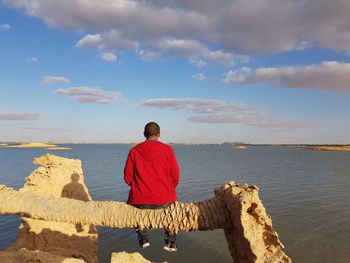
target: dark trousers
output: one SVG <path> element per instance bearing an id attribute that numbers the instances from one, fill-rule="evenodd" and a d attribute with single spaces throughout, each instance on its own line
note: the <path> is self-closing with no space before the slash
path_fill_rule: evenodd
<path id="1" fill-rule="evenodd" d="M 167 203 L 169 204 L 165 204 L 157 205 L 152 204 L 132 205 L 140 209 L 160 209 L 165 208 L 171 205 L 173 203 Z M 169 232 L 169 231 L 165 229 L 164 232 L 165 232 L 164 237 L 164 241 L 168 243 L 169 242 L 175 242 L 176 240 L 177 234 L 175 233 Z M 136 231 L 138 235 L 138 239 L 141 240 L 148 239 L 147 228 L 143 229 L 137 228 Z"/>

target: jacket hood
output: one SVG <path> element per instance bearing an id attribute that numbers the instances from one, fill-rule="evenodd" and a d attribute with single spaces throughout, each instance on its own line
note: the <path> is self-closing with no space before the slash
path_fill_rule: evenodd
<path id="1" fill-rule="evenodd" d="M 166 145 L 160 142 L 155 140 L 156 141 L 146 141 L 142 143 L 137 145 L 134 149 L 144 158 L 148 161 L 151 161 L 161 155 L 165 153 L 167 148 Z"/>

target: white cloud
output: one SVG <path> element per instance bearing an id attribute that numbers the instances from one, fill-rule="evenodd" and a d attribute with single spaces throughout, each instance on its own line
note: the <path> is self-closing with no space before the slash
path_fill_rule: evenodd
<path id="1" fill-rule="evenodd" d="M 55 132 L 64 133 L 77 132 L 75 133 L 89 132 L 89 130 L 85 129 L 79 129 L 61 128 L 57 128 L 39 127 L 19 127 L 19 129 L 24 130 L 31 130 L 45 132 Z"/>
<path id="2" fill-rule="evenodd" d="M 88 34 L 85 36 L 77 42 L 75 46 L 78 47 L 93 48 L 97 48 L 99 49 L 102 42 L 101 34 L 97 34 L 91 35 L 92 34 Z"/>
<path id="3" fill-rule="evenodd" d="M 214 51 L 208 51 L 202 56 L 210 63 L 221 64 L 229 66 L 233 66 L 234 64 L 234 56 L 232 53 L 228 53 L 221 50 L 218 50 Z"/>
<path id="4" fill-rule="evenodd" d="M 350 93 L 350 63 L 342 63 L 334 61 L 327 61 L 319 64 L 315 64 L 306 66 L 289 66 L 277 68 L 272 67 L 270 68 L 262 68 L 254 69 L 246 67 L 226 73 L 221 80 L 224 83 L 235 83 L 241 85 L 246 85 L 259 83 L 263 82 L 270 83 L 273 87 L 306 89 L 319 89 L 331 91 L 345 92 Z"/>
<path id="5" fill-rule="evenodd" d="M 191 63 L 197 67 L 199 68 L 204 67 L 208 64 L 204 61 L 199 59 L 200 60 L 196 59 L 191 59 L 190 62 Z"/>
<path id="6" fill-rule="evenodd" d="M 55 93 L 59 94 L 66 95 L 79 102 L 84 103 L 110 104 L 118 102 L 119 99 L 121 95 L 117 92 L 107 91 L 103 90 L 99 87 L 87 87 L 81 86 L 79 87 L 74 87 L 57 89 L 56 88 Z"/>
<path id="7" fill-rule="evenodd" d="M 18 112 L 4 111 L 0 111 L 0 120 L 16 121 L 21 120 L 35 120 L 39 119 L 41 115 L 40 113 L 32 112 Z"/>
<path id="8" fill-rule="evenodd" d="M 233 0 L 190 0 L 156 0 L 150 1 L 112 0 L 89 1 L 73 0 L 69 1 L 25 0 L 2 0 L 3 3 L 21 10 L 25 13 L 43 20 L 50 26 L 69 28 L 76 30 L 84 30 L 90 32 L 107 32 L 112 29 L 118 32 L 117 42 L 122 38 L 138 43 L 144 44 L 151 40 L 169 37 L 181 39 L 194 39 L 208 46 L 212 44 L 220 47 L 227 53 L 244 54 L 269 53 L 303 49 L 314 45 L 335 50 L 350 50 L 350 34 L 349 30 L 350 20 L 350 1 L 342 0 L 317 0 L 303 1 L 281 0 L 253 0 L 249 1 Z M 118 42 L 116 49 L 121 49 Z"/>
<path id="9" fill-rule="evenodd" d="M 9 24 L 0 24 L 0 29 L 7 30 L 11 29 L 11 25 Z"/>
<path id="10" fill-rule="evenodd" d="M 103 52 L 99 54 L 99 58 L 102 60 L 109 62 L 113 62 L 117 60 L 118 58 L 114 53 L 110 52 Z"/>
<path id="11" fill-rule="evenodd" d="M 192 74 L 192 78 L 199 81 L 206 79 L 205 75 L 202 73 L 198 73 L 193 75 Z"/>
<path id="12" fill-rule="evenodd" d="M 180 110 L 197 113 L 210 113 L 231 112 L 238 112 L 251 109 L 251 107 L 245 104 L 239 103 L 235 103 L 227 102 L 220 100 L 207 99 L 195 98 L 161 98 L 157 99 L 144 100 L 140 104 L 140 106 L 147 107 L 153 107 L 161 109 Z"/>
<path id="13" fill-rule="evenodd" d="M 267 128 L 288 129 L 311 128 L 315 126 L 310 123 L 299 121 L 291 121 L 277 120 L 266 117 L 253 114 L 252 115 L 248 114 L 237 115 L 221 114 L 215 115 L 203 115 L 191 116 L 187 119 L 192 122 L 203 123 L 217 124 L 222 123 L 238 123 L 242 124 L 246 126 L 252 126 L 262 128 Z"/>
<path id="14" fill-rule="evenodd" d="M 139 54 L 140 54 L 141 59 L 148 60 L 157 59 L 165 57 L 174 56 L 178 56 L 188 58 L 189 62 L 199 67 L 203 67 L 209 63 L 212 64 L 222 64 L 228 66 L 234 65 L 234 55 L 231 53 L 225 52 L 221 50 L 211 50 L 205 45 L 196 40 L 186 39 L 165 38 L 149 42 L 145 44 Z"/>
<path id="15" fill-rule="evenodd" d="M 139 55 L 142 60 L 153 60 L 172 56 L 185 57 L 193 64 L 199 67 L 203 67 L 209 63 L 214 64 L 221 64 L 231 66 L 234 64 L 234 55 L 230 53 L 219 50 L 211 50 L 205 45 L 196 40 L 173 38 L 164 38 L 143 42 L 142 48 L 138 42 L 125 38 L 118 30 L 111 30 L 105 33 L 92 35 L 88 34 L 76 43 L 76 47 L 94 48 L 95 49 L 106 54 L 112 52 L 109 50 L 114 50 L 118 51 L 123 50 L 129 50 L 138 52 Z"/>
<path id="16" fill-rule="evenodd" d="M 220 100 L 216 100 L 195 98 L 160 98 L 158 99 L 153 99 L 142 101 L 140 104 L 141 107 L 154 108 L 165 110 L 166 109 L 170 110 L 183 111 L 191 113 L 196 115 L 189 116 L 188 120 L 192 122 L 216 124 L 221 123 L 238 123 L 247 126 L 251 126 L 263 128 L 277 128 L 286 129 L 309 128 L 314 126 L 313 124 L 301 121 L 291 121 L 278 118 L 272 114 L 268 114 L 253 106 L 245 104 L 228 102 Z"/>
<path id="17" fill-rule="evenodd" d="M 37 63 L 38 62 L 38 58 L 36 57 L 28 57 L 27 60 L 28 62 Z"/>
<path id="18" fill-rule="evenodd" d="M 45 76 L 42 81 L 45 85 L 55 84 L 56 83 L 70 83 L 70 80 L 62 76 Z"/>
<path id="19" fill-rule="evenodd" d="M 94 48 L 100 51 L 115 50 L 136 50 L 138 47 L 138 43 L 125 37 L 118 31 L 112 29 L 112 30 L 99 34 L 95 34 L 93 35 L 89 34 L 85 36 L 76 43 L 76 47 Z"/>

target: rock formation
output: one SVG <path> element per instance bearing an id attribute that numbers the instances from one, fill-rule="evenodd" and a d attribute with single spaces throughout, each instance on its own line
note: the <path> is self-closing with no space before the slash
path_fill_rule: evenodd
<path id="1" fill-rule="evenodd" d="M 230 227 L 224 229 L 225 234 L 234 263 L 240 263 L 253 262 L 257 263 L 284 262 L 291 262 L 290 258 L 282 251 L 283 245 L 279 240 L 277 233 L 273 230 L 271 217 L 267 213 L 258 195 L 258 188 L 253 185 L 238 185 L 231 181 L 215 191 L 216 195 L 222 198 L 229 213 L 230 223 Z"/>
<path id="2" fill-rule="evenodd" d="M 86 263 L 86 261 L 79 259 L 72 258 L 68 258 L 61 256 L 41 251 L 37 250 L 34 251 L 23 248 L 17 251 L 11 252 L 0 251 L 0 262 L 5 263 L 60 263 Z"/>
<path id="3" fill-rule="evenodd" d="M 89 225 L 62 222 L 60 223 L 56 222 L 31 219 L 26 217 L 22 217 L 18 235 L 16 241 L 8 250 L 9 252 L 19 250 L 25 248 L 31 251 L 38 250 L 60 256 L 84 259 L 87 263 L 93 263 L 97 262 L 97 236 L 96 227 Z M 54 197 L 58 198 L 63 197 L 79 200 L 82 202 L 87 202 L 92 200 L 84 183 L 83 173 L 80 160 L 68 159 L 50 155 L 46 155 L 34 160 L 34 164 L 41 165 L 29 176 L 25 180 L 24 186 L 19 192 L 25 194 L 33 194 L 48 197 Z M 54 205 L 51 209 L 58 209 Z"/>
<path id="4" fill-rule="evenodd" d="M 150 261 L 145 259 L 141 254 L 136 252 L 134 253 L 129 253 L 122 251 L 124 252 L 118 252 L 112 253 L 111 262 L 112 263 L 153 263 Z"/>
<path id="5" fill-rule="evenodd" d="M 234 263 L 263 263 L 277 263 L 291 262 L 290 258 L 282 251 L 283 247 L 272 227 L 272 222 L 258 196 L 258 188 L 252 185 L 240 185 L 230 182 L 215 190 L 215 196 L 210 199 L 193 203 L 183 203 L 177 202 L 166 209 L 148 210 L 141 210 L 121 202 L 109 201 L 92 201 L 82 181 L 82 171 L 77 168 L 81 163 L 76 160 L 70 160 L 69 166 L 67 159 L 47 155 L 36 160 L 35 162 L 44 166 L 39 168 L 27 179 L 26 186 L 19 192 L 0 184 L 0 214 L 18 214 L 24 217 L 41 220 L 58 222 L 49 224 L 61 224 L 66 223 L 71 226 L 81 226 L 84 230 L 84 237 L 96 243 L 97 237 L 88 233 L 88 225 L 99 225 L 120 228 L 133 228 L 137 227 L 156 228 L 166 228 L 173 231 L 209 230 L 223 228 Z M 79 250 L 73 243 L 80 242 L 73 237 L 80 237 L 78 229 L 73 236 L 67 237 L 68 248 L 65 244 L 60 252 L 56 250 L 51 252 L 68 257 L 77 256 L 89 262 L 94 262 L 94 258 L 90 251 L 86 251 L 86 246 Z M 63 177 L 71 176 L 71 182 L 65 185 L 55 181 L 59 179 L 52 179 L 52 191 L 40 183 L 40 177 L 46 178 L 48 174 L 52 175 L 53 171 Z M 60 232 L 65 229 L 53 225 L 54 232 Z M 79 192 L 71 190 L 77 184 L 81 185 Z M 31 247 L 30 250 L 45 250 L 45 247 Z M 14 251 L 24 246 L 14 245 L 11 250 Z M 80 254 L 72 254 L 72 245 Z M 73 198 L 75 199 L 62 198 L 58 196 Z M 56 189 L 57 183 L 61 190 Z M 70 253 L 64 253 L 65 248 Z M 116 254 L 113 260 L 119 257 Z M 31 226 L 34 225 L 30 219 Z M 41 228 L 41 233 L 45 230 Z M 38 178 L 37 182 L 34 178 Z"/>

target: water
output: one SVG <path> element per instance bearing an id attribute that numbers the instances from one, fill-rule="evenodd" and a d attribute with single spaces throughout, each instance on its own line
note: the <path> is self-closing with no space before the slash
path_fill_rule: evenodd
<path id="1" fill-rule="evenodd" d="M 272 217 L 274 227 L 286 248 L 286 252 L 294 262 L 307 263 L 350 263 L 350 152 L 326 152 L 308 151 L 285 147 L 250 147 L 244 150 L 234 149 L 228 146 L 180 146 L 174 146 L 181 169 L 181 177 L 177 192 L 180 201 L 197 201 L 212 197 L 213 189 L 232 179 L 237 182 L 254 184 L 260 187 L 260 196 L 268 212 Z M 130 229 L 114 229 L 99 227 L 99 262 L 109 262 L 110 254 L 115 251 L 138 251 L 151 261 L 190 262 L 198 259 L 202 262 L 232 262 L 222 230 L 204 232 L 180 233 L 178 240 L 179 252 L 170 254 L 162 250 L 162 230 L 154 230 L 150 232 L 151 247 L 143 251 L 138 248 L 134 231 Z M 123 166 L 130 146 L 126 145 L 111 144 L 109 145 L 66 145 L 74 150 L 50 152 L 62 156 L 82 160 L 86 184 L 94 200 L 111 200 L 126 201 L 128 188 L 123 181 Z M 34 170 L 35 166 L 31 164 L 33 158 L 43 155 L 47 151 L 40 149 L 0 149 L 0 183 L 18 189 L 23 185 L 24 178 Z M 19 222 L 17 215 L 0 216 L 0 250 L 4 249 L 14 241 Z"/>

